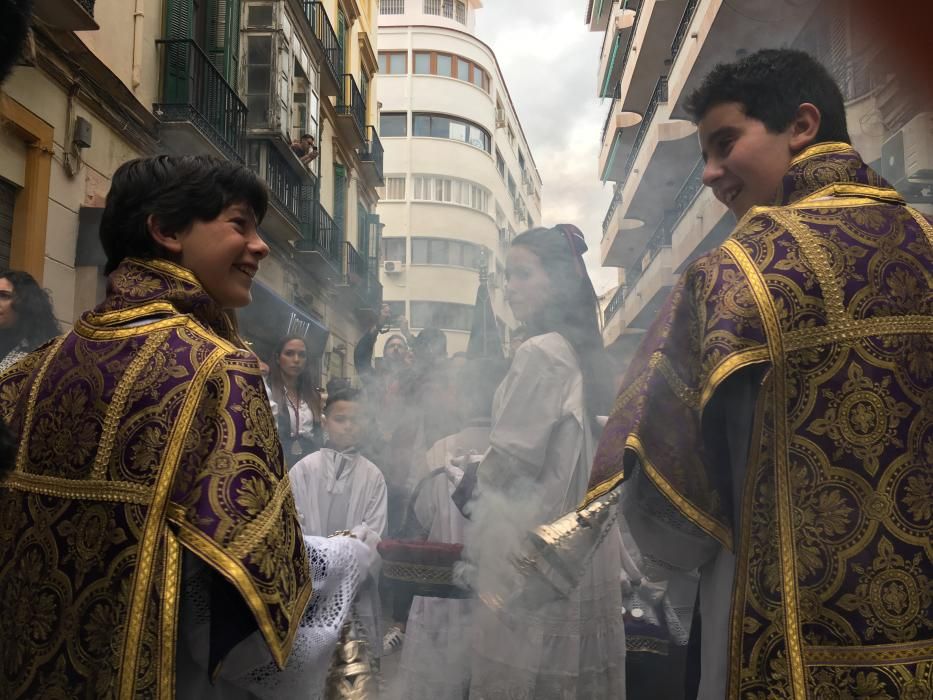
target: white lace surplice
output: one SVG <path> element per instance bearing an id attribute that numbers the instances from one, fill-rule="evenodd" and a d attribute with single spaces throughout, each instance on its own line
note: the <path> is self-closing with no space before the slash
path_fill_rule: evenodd
<path id="1" fill-rule="evenodd" d="M 258 630 L 233 649 L 224 661 L 217 680 L 212 684 L 208 677 L 207 663 L 210 641 L 210 592 L 211 570 L 193 554 L 186 553 L 183 564 L 183 583 L 178 635 L 176 697 L 180 700 L 242 700 L 256 698 L 273 700 L 297 698 L 315 699 L 324 697 L 325 684 L 341 629 L 350 614 L 354 599 L 366 575 L 371 554 L 368 546 L 357 540 L 343 537 L 333 538 L 305 537 L 313 580 L 313 594 L 301 621 L 286 668 L 280 672 Z"/>
<path id="2" fill-rule="evenodd" d="M 514 568 L 507 555 L 520 547 L 526 532 L 573 509 L 585 496 L 594 450 L 583 401 L 582 376 L 573 350 L 560 335 L 553 333 L 532 338 L 523 344 L 496 395 L 490 451 L 480 468 L 479 488 L 467 533 L 467 557 L 476 564 L 475 575 L 479 589 L 507 594 Z M 624 699 L 625 646 L 620 583 L 621 562 L 618 530 L 613 529 L 598 549 L 580 584 L 570 597 L 531 611 L 512 609 L 495 612 L 478 603 L 475 610 L 470 695 L 474 700 L 512 699 Z"/>

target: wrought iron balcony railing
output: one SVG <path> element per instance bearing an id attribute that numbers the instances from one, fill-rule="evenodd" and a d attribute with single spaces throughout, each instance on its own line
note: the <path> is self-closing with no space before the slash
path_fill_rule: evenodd
<path id="1" fill-rule="evenodd" d="M 154 112 L 164 122 L 188 121 L 193 124 L 232 160 L 243 161 L 245 156 L 247 108 L 198 44 L 192 39 L 161 39 L 156 41 L 163 49 L 163 87 L 160 104 L 155 105 Z"/>
<path id="2" fill-rule="evenodd" d="M 624 168 L 623 174 L 620 182 L 625 183 L 634 165 L 636 159 L 650 127 L 659 104 L 668 100 L 668 80 L 667 76 L 660 76 L 641 122 L 628 159 Z"/>
<path id="3" fill-rule="evenodd" d="M 703 186 L 702 177 L 705 166 L 703 159 L 699 158 L 690 173 L 686 178 L 674 201 L 675 208 L 679 213 L 683 213 L 691 204 Z"/>
<path id="4" fill-rule="evenodd" d="M 337 110 L 338 114 L 351 116 L 359 131 L 361 139 L 366 132 L 365 117 L 365 104 L 361 93 L 353 76 L 349 74 L 344 74 L 342 88 L 340 98 L 338 101 Z"/>
<path id="5" fill-rule="evenodd" d="M 602 229 L 604 238 L 607 235 L 610 224 L 614 214 L 618 206 L 622 201 L 621 188 L 619 184 L 616 184 L 613 192 L 613 196 L 603 221 Z"/>
<path id="6" fill-rule="evenodd" d="M 688 30 L 697 8 L 699 4 L 699 0 L 688 0 L 685 10 L 673 40 L 671 48 L 672 65 L 676 59 L 687 35 Z"/>
<path id="7" fill-rule="evenodd" d="M 335 84 L 340 85 L 340 77 L 343 73 L 343 52 L 332 24 L 322 3 L 317 0 L 304 0 L 304 9 L 305 15 L 311 25 L 312 31 L 325 57 L 325 64 Z"/>
<path id="8" fill-rule="evenodd" d="M 334 221 L 327 212 L 319 203 L 311 201 L 300 225 L 303 240 L 298 246 L 303 250 L 312 250 L 320 254 L 338 270 L 342 269 L 340 264 L 341 260 L 341 254 L 340 243 Z"/>
<path id="9" fill-rule="evenodd" d="M 363 146 L 360 152 L 360 161 L 367 162 L 373 163 L 378 179 L 382 181 L 384 174 L 384 150 L 375 127 L 369 124 L 366 128 L 366 138 Z"/>
<path id="10" fill-rule="evenodd" d="M 623 285 L 618 287 L 618 288 L 604 310 L 604 325 L 608 325 L 610 321 L 619 309 L 623 306 L 627 287 Z"/>
<path id="11" fill-rule="evenodd" d="M 268 186 L 273 198 L 286 213 L 293 223 L 297 226 L 302 217 L 303 187 L 302 179 L 295 171 L 292 165 L 273 147 L 268 147 L 264 173 L 262 174 Z"/>

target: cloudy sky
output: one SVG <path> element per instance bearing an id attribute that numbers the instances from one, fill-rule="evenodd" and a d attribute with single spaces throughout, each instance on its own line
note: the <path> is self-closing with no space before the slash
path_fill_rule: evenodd
<path id="1" fill-rule="evenodd" d="M 603 186 L 598 177 L 599 138 L 609 103 L 596 97 L 596 83 L 602 33 L 590 32 L 585 22 L 586 0 L 484 0 L 484 7 L 477 12 L 475 34 L 495 51 L 544 184 L 542 195 L 543 224 L 574 223 L 584 231 L 589 248 L 585 258 L 597 291 L 601 293 L 615 285 L 616 271 L 600 267 L 599 250 L 603 219 L 612 193 L 611 182 Z"/>

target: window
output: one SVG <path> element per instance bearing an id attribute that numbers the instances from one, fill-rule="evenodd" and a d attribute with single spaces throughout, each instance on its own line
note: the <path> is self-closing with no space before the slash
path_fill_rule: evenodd
<path id="1" fill-rule="evenodd" d="M 491 139 L 489 133 L 483 128 L 471 122 L 453 117 L 421 113 L 413 113 L 413 135 L 417 137 L 425 137 L 444 138 L 461 141 L 490 152 L 491 148 Z"/>
<path id="2" fill-rule="evenodd" d="M 380 14 L 387 15 L 399 15 L 405 13 L 405 0 L 380 0 L 380 9 L 379 7 Z"/>
<path id="3" fill-rule="evenodd" d="M 414 52 L 414 74 L 431 74 L 431 52 Z"/>
<path id="4" fill-rule="evenodd" d="M 462 0 L 456 0 L 456 21 L 462 24 L 466 25 L 466 3 Z"/>
<path id="5" fill-rule="evenodd" d="M 507 178 L 509 191 L 514 199 L 517 195 L 517 188 L 516 183 L 511 174 L 512 173 L 508 173 Z"/>
<path id="6" fill-rule="evenodd" d="M 518 158 L 520 169 L 523 175 L 525 172 L 525 159 L 523 154 L 520 149 L 518 152 Z"/>
<path id="7" fill-rule="evenodd" d="M 249 35 L 247 40 L 246 94 L 247 102 L 247 123 L 251 126 L 262 126 L 268 123 L 270 116 L 270 96 L 272 84 L 272 36 L 264 35 Z"/>
<path id="8" fill-rule="evenodd" d="M 402 175 L 387 175 L 385 178 L 385 193 L 384 200 L 391 201 L 404 200 L 406 196 L 406 176 Z"/>
<path id="9" fill-rule="evenodd" d="M 407 74 L 407 52 L 379 52 L 379 71 L 381 74 L 390 75 Z"/>
<path id="10" fill-rule="evenodd" d="M 436 63 L 437 67 L 436 71 L 437 75 L 448 77 L 453 77 L 452 70 L 453 57 L 446 54 L 438 54 L 436 58 Z"/>
<path id="11" fill-rule="evenodd" d="M 479 184 L 458 178 L 429 175 L 413 175 L 413 199 L 417 201 L 429 201 L 461 205 L 487 214 L 489 209 L 490 194 L 488 190 Z"/>
<path id="12" fill-rule="evenodd" d="M 468 59 L 452 54 L 428 51 L 414 51 L 414 74 L 435 75 L 454 78 L 466 82 L 470 82 L 488 93 L 490 88 L 490 79 L 488 73 L 480 66 Z"/>
<path id="13" fill-rule="evenodd" d="M 413 237 L 412 242 L 412 264 L 447 265 L 463 267 L 478 270 L 484 247 L 470 242 L 447 239 L 423 237 Z"/>
<path id="14" fill-rule="evenodd" d="M 417 328 L 435 327 L 446 330 L 463 331 L 470 331 L 472 324 L 473 307 L 470 305 L 441 302 L 421 301 L 411 301 L 411 326 Z"/>
<path id="15" fill-rule="evenodd" d="M 497 169 L 501 177 L 505 178 L 505 163 L 503 157 L 497 147 L 495 152 L 496 158 L 496 163 Z"/>
<path id="16" fill-rule="evenodd" d="M 402 137 L 407 136 L 407 113 L 380 113 L 380 125 L 379 134 L 381 138 L 392 137 Z"/>
<path id="17" fill-rule="evenodd" d="M 381 239 L 381 259 L 386 260 L 399 261 L 404 263 L 407 261 L 406 238 L 402 237 L 390 237 Z"/>
<path id="18" fill-rule="evenodd" d="M 515 134 L 513 130 L 511 125 L 508 125 L 507 132 L 508 136 L 508 140 L 513 147 L 515 143 Z"/>
<path id="19" fill-rule="evenodd" d="M 273 28 L 274 7 L 271 5 L 249 5 L 247 12 L 247 27 Z"/>

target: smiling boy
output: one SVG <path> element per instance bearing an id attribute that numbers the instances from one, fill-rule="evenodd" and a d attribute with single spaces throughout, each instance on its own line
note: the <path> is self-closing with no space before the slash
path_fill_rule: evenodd
<path id="1" fill-rule="evenodd" d="M 689 266 L 652 326 L 623 383 L 617 407 L 600 439 L 587 504 L 624 482 L 621 507 L 642 553 L 659 571 L 700 569 L 700 667 L 697 697 L 704 698 L 821 698 L 824 692 L 881 697 L 921 697 L 930 693 L 933 655 L 929 585 L 929 510 L 918 507 L 919 499 L 929 499 L 933 429 L 929 406 L 933 377 L 933 226 L 862 160 L 849 144 L 842 93 L 824 68 L 804 52 L 783 49 L 761 51 L 738 62 L 717 66 L 686 103 L 696 122 L 705 165 L 703 181 L 739 220 L 728 241 Z"/>

